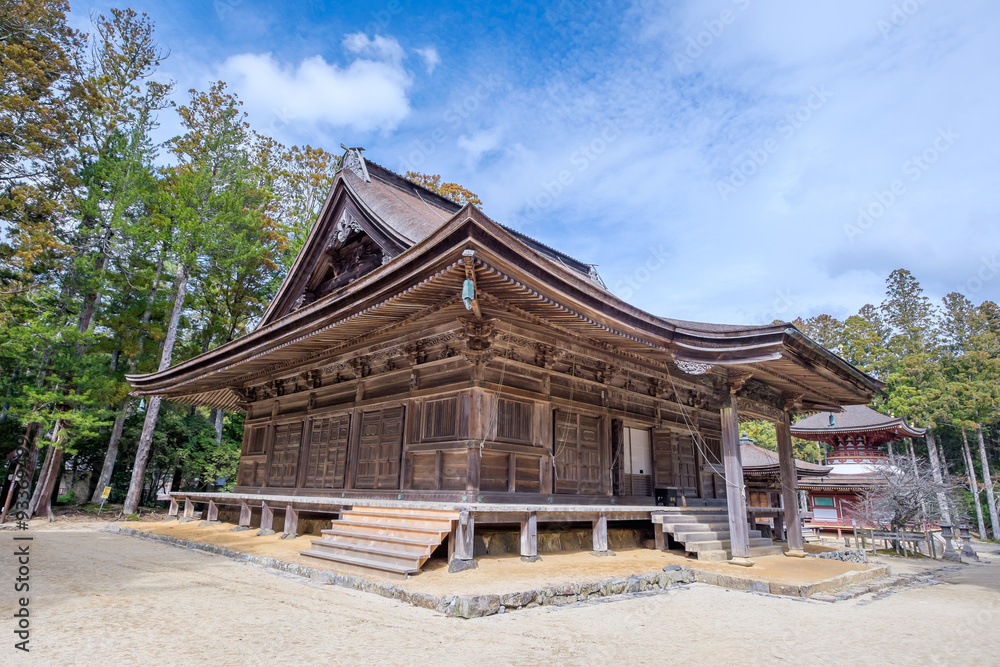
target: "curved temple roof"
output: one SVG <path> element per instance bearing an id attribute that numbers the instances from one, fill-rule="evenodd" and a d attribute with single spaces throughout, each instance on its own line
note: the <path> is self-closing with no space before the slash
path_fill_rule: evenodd
<path id="1" fill-rule="evenodd" d="M 240 388 L 279 374 L 294 375 L 317 365 L 333 351 L 346 352 L 366 344 L 395 325 L 455 301 L 460 294 L 470 252 L 477 277 L 477 289 L 490 306 L 558 325 L 563 331 L 643 359 L 662 368 L 669 364 L 672 371 L 697 374 L 735 367 L 794 399 L 801 410 L 835 409 L 839 405 L 869 402 L 882 385 L 802 334 L 789 323 L 754 326 L 726 326 L 659 318 L 615 298 L 591 272 L 591 267 L 489 219 L 473 205 L 461 207 L 373 163 L 362 161 L 363 169 L 341 168 L 317 221 L 287 277 L 256 330 L 236 340 L 160 372 L 128 376 L 136 395 L 159 395 L 174 401 L 232 409 L 241 409 Z M 383 265 L 307 303 L 301 300 L 305 284 L 344 224 L 373 238 L 383 252 Z"/>
<path id="2" fill-rule="evenodd" d="M 901 438 L 922 437 L 926 429 L 912 427 L 902 418 L 897 418 L 885 415 L 865 405 L 846 405 L 839 411 L 820 412 L 798 422 L 791 426 L 791 433 L 795 436 L 803 439 L 832 442 L 842 436 L 869 436 L 869 441 L 873 437 L 880 442 Z"/>

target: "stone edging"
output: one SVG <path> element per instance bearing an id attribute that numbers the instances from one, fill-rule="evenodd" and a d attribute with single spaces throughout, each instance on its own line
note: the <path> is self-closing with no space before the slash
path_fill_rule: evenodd
<path id="1" fill-rule="evenodd" d="M 867 570 L 846 572 L 840 575 L 811 584 L 800 585 L 766 581 L 702 570 L 694 570 L 695 581 L 727 588 L 790 597 L 809 598 L 820 593 L 852 587 L 889 576 L 890 572 L 889 566 L 879 563 Z"/>
<path id="2" fill-rule="evenodd" d="M 550 605 L 563 605 L 585 600 L 646 591 L 662 590 L 696 580 L 690 569 L 675 565 L 667 565 L 663 572 L 609 579 L 591 583 L 568 583 L 512 593 L 498 594 L 437 596 L 418 592 L 387 582 L 371 581 L 359 576 L 317 569 L 267 557 L 263 557 L 205 543 L 195 542 L 112 524 L 104 531 L 157 541 L 193 550 L 197 550 L 264 567 L 270 568 L 312 580 L 378 595 L 460 618 L 476 618 L 514 610 Z"/>

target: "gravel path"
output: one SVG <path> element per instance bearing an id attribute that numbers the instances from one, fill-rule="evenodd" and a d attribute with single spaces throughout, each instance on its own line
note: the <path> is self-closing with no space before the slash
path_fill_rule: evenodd
<path id="1" fill-rule="evenodd" d="M 564 663 L 721 664 L 939 663 L 996 664 L 1000 653 L 1000 562 L 965 567 L 941 577 L 940 584 L 911 588 L 874 600 L 866 598 L 833 604 L 772 597 L 697 585 L 648 596 L 522 611 L 469 621 L 454 619 L 373 595 L 322 585 L 218 557 L 134 538 L 88 530 L 31 531 L 31 654 L 17 657 L 41 664 L 195 664 L 234 665 L 332 663 L 386 664 L 437 663 L 470 665 L 536 661 Z M 7 618 L 0 663 L 13 656 L 12 619 Z M 0 559 L 1 580 L 12 583 L 16 564 L 10 554 Z M 4 582 L 3 609 L 11 609 L 15 596 L 10 585 Z M 5 555 L 13 552 L 12 532 L 0 533 Z"/>

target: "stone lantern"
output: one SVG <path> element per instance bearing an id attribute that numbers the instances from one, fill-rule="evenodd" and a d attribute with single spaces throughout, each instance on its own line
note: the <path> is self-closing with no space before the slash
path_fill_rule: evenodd
<path id="1" fill-rule="evenodd" d="M 952 543 L 954 536 L 953 525 L 941 522 L 940 526 L 942 536 L 945 542 L 945 552 L 942 558 L 945 560 L 961 562 L 961 556 L 955 550 Z"/>
<path id="2" fill-rule="evenodd" d="M 972 547 L 971 544 L 971 537 L 970 526 L 966 525 L 959 525 L 959 531 L 960 537 L 962 541 L 961 556 L 970 560 L 979 561 L 978 555 Z"/>

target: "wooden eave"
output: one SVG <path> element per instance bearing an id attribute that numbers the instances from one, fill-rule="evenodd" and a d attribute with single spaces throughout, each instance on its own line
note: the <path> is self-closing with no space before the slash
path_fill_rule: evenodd
<path id="1" fill-rule="evenodd" d="M 652 315 L 623 302 L 585 276 L 540 253 L 471 206 L 466 206 L 434 233 L 365 276 L 285 316 L 268 321 L 246 336 L 161 372 L 127 376 L 138 396 L 155 394 L 183 402 L 232 408 L 240 402 L 233 389 L 248 385 L 251 378 L 268 376 L 280 368 L 297 367 L 349 341 L 368 337 L 458 298 L 465 277 L 462 252 L 473 249 L 478 291 L 485 300 L 537 317 L 558 329 L 662 364 L 679 360 L 747 370 L 778 390 L 799 396 L 804 407 L 867 403 L 879 384 L 805 338 L 787 324 L 756 327 L 699 328 L 691 323 L 682 326 Z M 335 187 L 321 215 L 332 215 L 346 198 L 347 187 Z M 285 285 L 295 284 L 309 261 L 300 254 Z"/>

